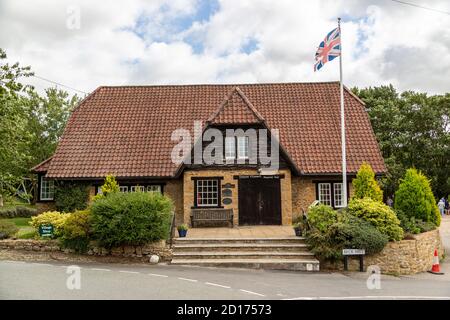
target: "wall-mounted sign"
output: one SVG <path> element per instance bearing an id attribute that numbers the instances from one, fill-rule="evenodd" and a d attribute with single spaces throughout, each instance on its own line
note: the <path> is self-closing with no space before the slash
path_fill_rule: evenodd
<path id="1" fill-rule="evenodd" d="M 222 195 L 225 197 L 231 197 L 232 195 L 232 190 L 230 189 L 223 189 L 222 191 Z"/>
<path id="2" fill-rule="evenodd" d="M 232 203 L 232 199 L 230 198 L 223 198 L 222 202 L 224 205 L 228 205 Z"/>

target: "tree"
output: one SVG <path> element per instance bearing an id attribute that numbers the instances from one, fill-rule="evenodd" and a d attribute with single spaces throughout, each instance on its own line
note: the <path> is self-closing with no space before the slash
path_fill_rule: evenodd
<path id="1" fill-rule="evenodd" d="M 427 94 L 409 91 L 399 94 L 392 85 L 362 89 L 354 88 L 353 90 L 365 103 L 368 114 L 386 164 L 388 172 L 382 181 L 382 186 L 387 195 L 392 195 L 398 188 L 398 181 L 405 175 L 406 169 L 414 167 L 425 173 L 430 179 L 433 192 L 437 198 L 450 194 L 450 181 L 448 172 L 450 172 L 450 92 L 443 95 L 427 96 Z"/>
<path id="2" fill-rule="evenodd" d="M 380 187 L 375 179 L 375 174 L 370 165 L 364 162 L 359 169 L 356 178 L 352 182 L 354 189 L 354 198 L 361 199 L 367 197 L 373 200 L 382 202 L 383 198 L 383 193 Z"/>
<path id="3" fill-rule="evenodd" d="M 433 223 L 439 227 L 441 218 L 435 199 L 430 186 L 430 182 L 425 175 L 413 168 L 407 170 L 405 177 L 401 181 L 399 188 L 395 194 L 395 199 L 394 208 L 409 217 L 413 217 L 420 220 Z"/>
<path id="4" fill-rule="evenodd" d="M 27 112 L 22 105 L 22 97 L 18 94 L 29 88 L 19 82 L 19 78 L 26 77 L 33 75 L 29 67 L 21 67 L 18 62 L 11 65 L 5 62 L 7 56 L 5 51 L 0 48 L 0 205 L 3 205 L 3 197 L 9 194 L 14 190 L 14 186 L 20 181 L 22 174 L 25 170 L 28 158 L 26 149 L 29 145 L 29 135 L 26 129 Z"/>
<path id="5" fill-rule="evenodd" d="M 30 168 L 51 156 L 55 149 L 71 111 L 80 99 L 75 95 L 71 97 L 67 92 L 53 88 L 47 89 L 44 96 L 39 95 L 32 86 L 21 84 L 21 79 L 34 75 L 30 67 L 21 67 L 18 63 L 10 64 L 6 63 L 7 54 L 0 47 L 0 206 L 2 206 L 2 200 L 4 196 L 13 195 L 22 179 L 30 175 Z"/>
<path id="6" fill-rule="evenodd" d="M 105 177 L 105 179 L 104 183 L 101 187 L 102 192 L 93 197 L 93 200 L 97 200 L 103 198 L 109 194 L 111 194 L 119 192 L 120 190 L 119 186 L 116 180 L 114 175 L 110 174 Z"/>

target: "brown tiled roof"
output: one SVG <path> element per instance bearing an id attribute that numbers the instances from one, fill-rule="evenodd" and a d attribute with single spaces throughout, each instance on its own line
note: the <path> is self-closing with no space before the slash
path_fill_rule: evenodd
<path id="1" fill-rule="evenodd" d="M 219 124 L 249 124 L 262 123 L 264 120 L 245 95 L 238 87 L 234 87 L 232 90 L 219 107 L 217 111 L 206 121 L 210 124 L 218 125 Z"/>
<path id="2" fill-rule="evenodd" d="M 50 164 L 52 157 L 51 157 L 47 159 L 38 164 L 31 169 L 31 172 L 36 173 L 43 173 L 47 172 Z"/>
<path id="3" fill-rule="evenodd" d="M 47 176 L 55 178 L 96 178 L 111 173 L 119 177 L 172 177 L 178 169 L 171 161 L 171 151 L 176 142 L 170 140 L 174 129 L 183 128 L 193 132 L 194 120 L 210 121 L 214 123 L 252 123 L 263 120 L 270 129 L 279 129 L 281 143 L 301 174 L 336 174 L 341 172 L 339 82 L 322 83 L 290 83 L 268 84 L 143 86 L 99 87 L 76 108 L 70 118 L 64 133 L 48 169 Z M 363 161 L 369 162 L 377 173 L 385 172 L 385 166 L 363 105 L 360 100 L 346 89 L 345 94 L 347 138 L 347 166 L 349 172 L 355 173 Z"/>

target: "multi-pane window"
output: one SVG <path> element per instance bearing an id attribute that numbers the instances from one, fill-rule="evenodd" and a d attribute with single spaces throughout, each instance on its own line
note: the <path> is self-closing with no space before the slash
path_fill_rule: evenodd
<path id="1" fill-rule="evenodd" d="M 127 186 L 119 186 L 119 191 L 122 192 L 128 192 L 129 187 Z"/>
<path id="2" fill-rule="evenodd" d="M 235 159 L 235 152 L 236 154 L 235 145 L 235 138 L 234 136 L 232 137 L 226 137 L 225 140 L 225 159 Z"/>
<path id="3" fill-rule="evenodd" d="M 343 205 L 343 194 L 342 196 L 343 188 L 342 189 L 343 184 L 341 183 L 335 183 L 333 184 L 334 202 L 334 207 L 342 207 Z"/>
<path id="4" fill-rule="evenodd" d="M 43 177 L 41 178 L 40 191 L 40 200 L 53 200 L 54 198 L 54 181 L 52 180 L 48 180 Z"/>
<path id="5" fill-rule="evenodd" d="M 143 186 L 131 186 L 130 191 L 133 192 L 143 192 L 145 191 L 145 187 Z"/>
<path id="6" fill-rule="evenodd" d="M 196 205 L 200 207 L 207 206 L 219 206 L 219 179 L 201 179 L 196 181 Z"/>
<path id="7" fill-rule="evenodd" d="M 241 136 L 243 137 L 238 137 L 238 158 L 241 159 L 248 159 L 249 155 L 249 137 L 247 136 Z"/>
<path id="8" fill-rule="evenodd" d="M 149 192 L 160 192 L 161 194 L 161 185 L 150 185 L 146 187 L 146 191 Z"/>
<path id="9" fill-rule="evenodd" d="M 318 199 L 320 203 L 327 205 L 332 206 L 331 195 L 331 184 L 329 183 L 319 183 L 318 186 Z"/>

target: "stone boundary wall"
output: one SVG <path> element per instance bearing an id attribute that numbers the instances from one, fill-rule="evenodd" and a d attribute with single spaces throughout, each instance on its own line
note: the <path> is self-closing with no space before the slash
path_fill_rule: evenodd
<path id="1" fill-rule="evenodd" d="M 434 250 L 438 249 L 439 258 L 443 258 L 444 250 L 438 229 L 415 235 L 410 239 L 393 242 L 389 242 L 381 252 L 376 254 L 364 257 L 364 269 L 371 265 L 376 265 L 380 267 L 381 273 L 385 274 L 408 275 L 431 270 L 433 262 Z M 326 269 L 343 270 L 343 261 L 332 264 L 325 262 L 321 262 L 321 268 Z M 349 271 L 359 271 L 359 260 L 356 258 L 349 258 Z"/>
<path id="2" fill-rule="evenodd" d="M 148 262 L 151 255 L 158 255 L 161 261 L 169 262 L 172 257 L 172 251 L 163 239 L 162 241 L 151 243 L 141 246 L 122 246 L 110 249 L 103 248 L 99 247 L 94 244 L 91 244 L 89 250 L 85 255 L 104 256 L 109 256 L 132 258 L 143 260 Z M 58 240 L 26 240 L 22 239 L 14 240 L 8 239 L 6 240 L 0 240 L 0 249 L 17 250 L 31 251 L 52 252 L 61 251 L 65 253 L 74 253 L 74 251 L 69 249 L 65 249 L 61 247 Z"/>

